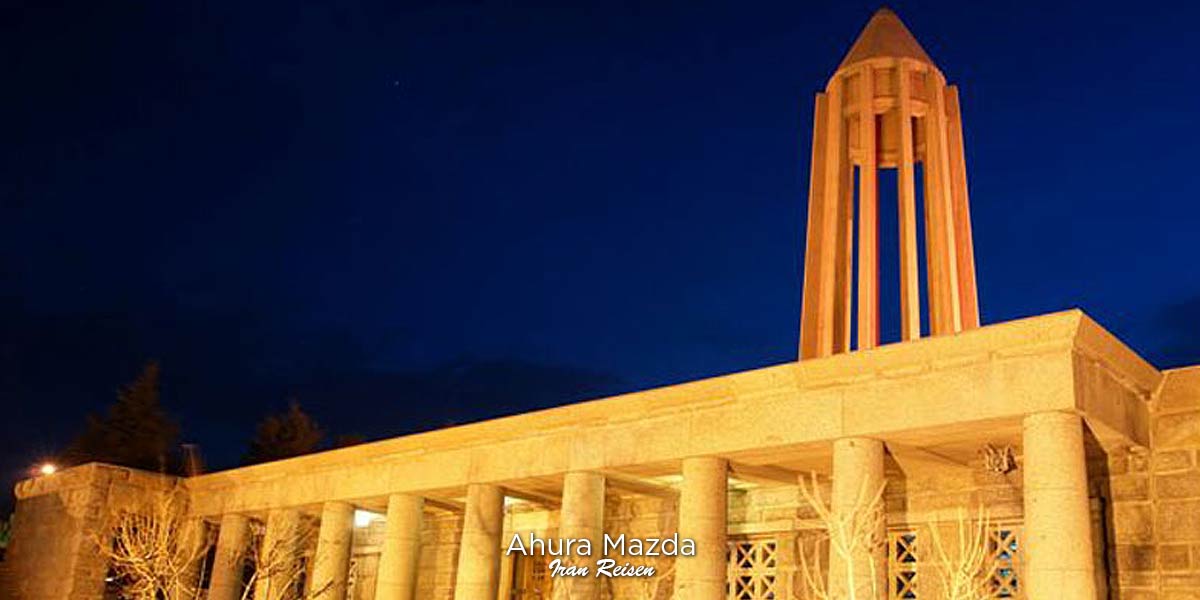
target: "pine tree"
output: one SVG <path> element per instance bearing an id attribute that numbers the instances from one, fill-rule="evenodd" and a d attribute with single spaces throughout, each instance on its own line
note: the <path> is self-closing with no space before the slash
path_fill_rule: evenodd
<path id="1" fill-rule="evenodd" d="M 268 416 L 259 423 L 243 462 L 249 464 L 272 461 L 310 453 L 319 449 L 325 434 L 315 420 L 301 409 L 296 400 L 290 400 L 287 412 Z"/>
<path id="2" fill-rule="evenodd" d="M 67 449 L 66 458 L 69 463 L 103 462 L 147 470 L 166 471 L 171 452 L 180 428 L 166 413 L 160 403 L 159 387 L 160 367 L 156 361 L 149 361 L 134 381 L 119 390 L 116 402 L 110 405 L 104 417 L 89 415 L 85 430 Z"/>

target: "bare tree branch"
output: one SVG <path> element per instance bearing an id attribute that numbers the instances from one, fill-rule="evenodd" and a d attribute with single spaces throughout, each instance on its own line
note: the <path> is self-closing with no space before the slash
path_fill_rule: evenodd
<path id="1" fill-rule="evenodd" d="M 329 597 L 334 582 L 314 582 L 308 580 L 314 565 L 306 561 L 303 550 L 313 546 L 317 536 L 317 528 L 312 523 L 300 518 L 272 525 L 271 531 L 252 536 L 251 544 L 245 553 L 252 566 L 251 574 L 243 587 L 242 600 L 314 600 Z"/>
<path id="2" fill-rule="evenodd" d="M 840 558 L 844 571 L 839 573 L 832 572 L 832 559 L 828 578 L 820 571 L 819 551 L 814 565 L 810 565 L 802 547 L 798 548 L 802 573 L 809 596 L 818 600 L 858 600 L 856 565 L 855 556 L 869 555 L 886 542 L 878 533 L 884 529 L 883 495 L 886 484 L 881 483 L 877 489 L 871 490 L 865 481 L 860 488 L 850 510 L 835 511 L 822 497 L 816 474 L 812 474 L 809 482 L 799 481 L 801 495 L 823 523 L 829 543 L 830 552 Z M 874 560 L 868 562 L 871 585 L 871 598 L 878 597 L 878 579 Z M 844 582 L 847 596 L 842 598 L 831 595 L 829 584 L 836 579 Z"/>
<path id="3" fill-rule="evenodd" d="M 152 494 L 131 506 L 112 510 L 106 517 L 95 539 L 99 554 L 105 558 L 113 571 L 122 596 L 131 600 L 191 600 L 199 597 L 200 573 L 212 541 L 203 522 L 187 515 L 187 494 L 177 485 Z"/>
<path id="4" fill-rule="evenodd" d="M 988 575 L 990 519 L 986 509 L 980 505 L 975 520 L 969 519 L 965 511 L 961 509 L 957 512 L 956 523 L 957 545 L 949 552 L 942 535 L 940 522 L 931 523 L 929 528 L 940 571 L 943 596 L 946 600 L 984 600 L 992 598 Z"/>

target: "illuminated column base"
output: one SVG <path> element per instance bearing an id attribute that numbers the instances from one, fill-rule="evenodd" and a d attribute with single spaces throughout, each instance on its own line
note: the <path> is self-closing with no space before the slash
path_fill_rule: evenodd
<path id="1" fill-rule="evenodd" d="M 1024 456 L 1025 576 L 1028 597 L 1064 600 L 1094 600 L 1096 593 L 1094 573 L 1092 532 L 1087 487 L 1087 476 L 1083 440 L 1083 425 L 1080 417 L 1071 413 L 1048 412 L 1026 416 L 1023 423 Z"/>
<path id="2" fill-rule="evenodd" d="M 254 598 L 270 599 L 280 597 L 286 589 L 296 584 L 295 578 L 288 576 L 295 570 L 290 568 L 294 561 L 298 561 L 300 549 L 297 545 L 301 536 L 301 524 L 299 511 L 292 509 L 276 509 L 269 512 L 258 559 L 261 568 L 255 584 Z"/>
<path id="3" fill-rule="evenodd" d="M 499 574 L 504 508 L 504 496 L 499 487 L 492 485 L 470 484 L 468 490 L 454 598 L 458 600 L 496 600 L 498 592 Z"/>
<path id="4" fill-rule="evenodd" d="M 680 556 L 676 558 L 675 600 L 724 600 L 726 596 L 727 562 L 727 483 L 728 463 L 725 459 L 709 457 L 684 458 L 682 465 L 683 475 L 679 508 L 679 536 L 695 540 L 696 556 Z"/>
<path id="5" fill-rule="evenodd" d="M 331 600 L 342 600 L 346 597 L 351 552 L 355 507 L 343 502 L 327 502 L 323 505 L 315 557 L 311 572 L 311 588 L 316 597 Z"/>
<path id="6" fill-rule="evenodd" d="M 835 441 L 833 451 L 833 474 L 831 506 L 835 518 L 849 526 L 855 519 L 866 536 L 873 537 L 873 543 L 867 543 L 864 537 L 855 543 L 846 540 L 851 556 L 848 561 L 831 549 L 829 560 L 829 588 L 831 598 L 851 598 L 850 589 L 854 589 L 854 597 L 862 600 L 887 598 L 887 564 L 886 525 L 878 511 L 883 511 L 882 503 L 872 507 L 871 503 L 884 484 L 884 447 L 881 441 L 864 438 L 847 438 Z"/>
<path id="7" fill-rule="evenodd" d="M 605 480 L 602 475 L 586 472 L 574 472 L 565 474 L 560 515 L 559 536 L 566 539 L 589 539 L 592 545 L 592 555 L 588 557 L 576 557 L 565 559 L 564 563 L 588 566 L 589 571 L 594 571 L 595 562 L 603 557 L 603 536 Z M 600 588 L 598 577 L 566 577 L 555 579 L 555 597 L 569 598 L 573 600 L 595 600 L 599 598 Z"/>
<path id="8" fill-rule="evenodd" d="M 404 494 L 395 494 L 389 497 L 385 536 L 379 564 L 378 576 L 375 596 L 375 600 L 415 600 L 424 502 L 423 498 Z"/>
<path id="9" fill-rule="evenodd" d="M 241 600 L 243 593 L 242 579 L 244 559 L 249 543 L 249 520 L 246 516 L 237 514 L 227 514 L 222 516 L 216 545 L 214 563 L 211 575 L 208 600 Z"/>

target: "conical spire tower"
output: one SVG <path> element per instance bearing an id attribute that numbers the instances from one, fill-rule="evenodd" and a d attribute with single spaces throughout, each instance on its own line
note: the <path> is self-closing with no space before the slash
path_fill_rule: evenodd
<path id="1" fill-rule="evenodd" d="M 958 94 L 895 13 L 885 8 L 874 14 L 816 101 L 803 291 L 800 357 L 811 358 L 874 347 L 880 344 L 878 170 L 897 169 L 898 195 L 900 300 L 899 315 L 902 342 L 922 337 L 919 279 L 917 165 L 921 164 L 921 179 L 929 335 L 945 335 L 980 326 Z"/>

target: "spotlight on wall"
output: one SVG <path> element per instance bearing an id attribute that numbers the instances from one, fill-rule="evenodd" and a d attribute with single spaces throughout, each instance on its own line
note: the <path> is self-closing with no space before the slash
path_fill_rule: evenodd
<path id="1" fill-rule="evenodd" d="M 361 510 L 355 510 L 354 515 L 354 526 L 357 528 L 364 528 L 369 526 L 373 521 L 385 518 L 381 514 L 369 511 Z"/>
<path id="2" fill-rule="evenodd" d="M 37 468 L 37 472 L 41 474 L 46 476 L 55 474 L 59 468 L 57 466 L 51 463 L 44 463 Z"/>

